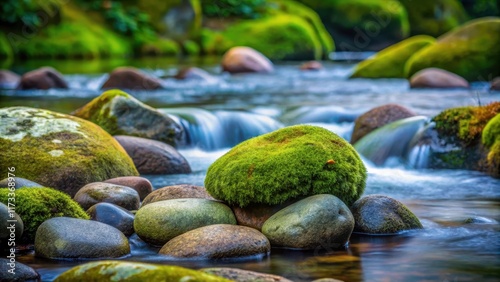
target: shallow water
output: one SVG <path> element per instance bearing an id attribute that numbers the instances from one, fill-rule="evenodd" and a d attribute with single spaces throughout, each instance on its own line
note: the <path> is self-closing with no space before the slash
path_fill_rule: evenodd
<path id="1" fill-rule="evenodd" d="M 333 250 L 326 244 L 313 251 L 301 251 L 274 249 L 269 257 L 230 261 L 186 261 L 170 260 L 156 255 L 157 249 L 148 247 L 137 238 L 131 239 L 132 253 L 127 260 L 181 265 L 192 268 L 219 266 L 229 266 L 281 275 L 296 281 L 308 281 L 319 278 L 330 277 L 347 281 L 498 281 L 500 277 L 500 181 L 476 171 L 409 169 L 397 164 L 390 167 L 376 167 L 367 161 L 368 177 L 365 194 L 384 194 L 402 201 L 422 220 L 425 230 L 412 231 L 396 236 L 366 236 L 354 233 L 346 250 Z M 309 123 L 323 126 L 348 139 L 356 116 L 374 107 L 388 103 L 397 103 L 413 109 L 417 114 L 431 117 L 446 108 L 500 101 L 500 92 L 487 92 L 487 84 L 480 82 L 473 84 L 473 90 L 410 90 L 406 80 L 394 79 L 347 79 L 353 64 L 325 63 L 325 69 L 318 72 L 303 72 L 298 70 L 298 63 L 280 64 L 273 75 L 219 75 L 220 69 L 212 62 L 200 66 L 214 74 L 214 79 L 209 82 L 164 80 L 165 90 L 148 92 L 144 91 L 129 92 L 142 101 L 157 108 L 197 108 L 214 113 L 218 111 L 241 111 L 264 116 L 284 125 L 299 123 Z M 66 76 L 72 88 L 68 90 L 31 91 L 1 91 L 0 107 L 18 105 L 44 108 L 69 113 L 101 93 L 99 87 L 106 78 L 106 74 L 79 74 L 78 68 Z M 195 171 L 190 175 L 147 176 L 156 188 L 183 183 L 202 185 L 207 167 L 229 149 L 212 147 L 209 151 L 187 147 L 180 150 Z M 20 262 L 28 263 L 42 274 L 43 280 L 49 281 L 65 270 L 82 262 L 78 261 L 51 261 L 35 258 L 32 253 L 18 258 Z M 176 74 L 175 65 L 169 62 L 142 66 L 146 71 L 159 76 Z M 227 130 L 221 132 L 228 140 L 235 133 Z"/>

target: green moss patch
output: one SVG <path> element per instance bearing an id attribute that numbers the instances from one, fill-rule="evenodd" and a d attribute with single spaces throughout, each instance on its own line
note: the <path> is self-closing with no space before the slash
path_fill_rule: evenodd
<path id="1" fill-rule="evenodd" d="M 500 102 L 494 102 L 485 106 L 471 107 L 463 107 L 448 109 L 442 112 L 432 119 L 436 124 L 436 129 L 441 136 L 451 137 L 467 146 L 472 144 L 481 138 L 481 135 L 487 123 L 500 112 Z M 490 136 L 487 132 L 486 135 L 487 143 L 490 144 L 491 140 Z"/>
<path id="2" fill-rule="evenodd" d="M 118 261 L 99 261 L 97 262 L 92 262 L 77 266 L 65 272 L 56 278 L 55 282 L 94 281 L 187 281 L 191 282 L 218 281 L 222 282 L 227 281 L 232 281 L 221 277 L 177 266 L 162 265 L 158 265 L 134 262 Z"/>
<path id="3" fill-rule="evenodd" d="M 366 169 L 359 156 L 351 145 L 339 136 L 321 127 L 302 125 L 297 125 L 284 128 L 246 141 L 238 145 L 216 161 L 209 167 L 205 181 L 206 189 L 213 197 L 241 207 L 254 203 L 271 204 L 280 204 L 288 200 L 318 194 L 334 194 L 349 206 L 361 196 L 364 190 L 366 178 Z"/>
<path id="4" fill-rule="evenodd" d="M 0 152 L 0 169 L 6 172 L 8 166 L 16 167 L 16 175 L 56 189 L 64 191 L 73 196 L 79 188 L 89 183 L 106 180 L 113 177 L 138 175 L 133 162 L 116 140 L 102 129 L 93 123 L 74 117 L 45 110 L 20 107 L 0 109 Z"/>
<path id="5" fill-rule="evenodd" d="M 427 47 L 422 49 L 409 59 L 405 68 L 406 77 L 410 77 L 417 72 L 423 69 L 432 67 L 446 70 L 461 76 L 470 81 L 476 81 L 487 80 L 491 77 L 500 76 L 500 40 L 500 18 L 495 18 L 485 18 L 472 21 L 440 37 L 436 43 Z"/>
<path id="6" fill-rule="evenodd" d="M 15 211 L 20 216 L 23 221 L 25 229 L 22 240 L 28 242 L 33 242 L 35 237 L 36 230 L 44 221 L 54 217 L 62 217 L 62 216 L 86 219 L 89 219 L 89 217 L 82 208 L 65 193 L 49 188 L 41 188 L 22 188 L 15 190 Z M 8 188 L 0 188 L 0 202 L 8 205 L 8 200 L 12 195 Z"/>
<path id="7" fill-rule="evenodd" d="M 467 14 L 459 0 L 422 0 L 418 1 L 412 0 L 399 0 L 408 12 L 412 35 L 426 34 L 437 37 L 460 25 L 468 20 Z"/>
<path id="8" fill-rule="evenodd" d="M 405 78 L 405 65 L 408 59 L 412 56 L 419 50 L 432 44 L 436 41 L 433 37 L 422 35 L 412 37 L 389 47 L 379 52 L 372 58 L 363 61 L 357 65 L 355 70 L 351 77 L 356 78 L 356 77 L 373 78 Z"/>

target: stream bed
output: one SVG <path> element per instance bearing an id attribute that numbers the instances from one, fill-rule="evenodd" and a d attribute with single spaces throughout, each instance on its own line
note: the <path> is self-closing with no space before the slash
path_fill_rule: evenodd
<path id="1" fill-rule="evenodd" d="M 203 261 L 168 260 L 156 254 L 159 249 L 149 247 L 134 235 L 130 238 L 132 253 L 125 260 L 177 265 L 193 268 L 227 266 L 280 275 L 295 281 L 307 281 L 328 277 L 348 281 L 498 281 L 500 274 L 500 180 L 475 171 L 415 169 L 402 162 L 379 168 L 367 161 L 368 176 L 365 194 L 384 194 L 405 203 L 421 219 L 424 229 L 411 231 L 395 236 L 369 236 L 358 234 L 352 235 L 348 248 L 340 250 L 325 245 L 310 251 L 272 249 L 270 256 L 237 260 Z M 256 74 L 236 75 L 220 74 L 220 69 L 213 61 L 198 65 L 214 75 L 210 81 L 178 81 L 172 78 L 163 79 L 165 89 L 154 91 L 132 91 L 128 93 L 147 104 L 174 114 L 181 112 L 197 121 L 198 139 L 189 146 L 180 150 L 192 167 L 192 174 L 147 176 L 156 188 L 177 184 L 203 185 L 206 170 L 214 161 L 241 140 L 288 125 L 305 123 L 323 126 L 348 140 L 356 117 L 372 108 L 389 103 L 395 103 L 408 107 L 421 116 L 433 117 L 446 108 L 484 104 L 500 100 L 500 92 L 488 92 L 488 84 L 484 82 L 473 83 L 470 90 L 412 90 L 405 79 L 347 79 L 354 65 L 334 62 L 324 62 L 324 70 L 304 72 L 299 70 L 300 63 L 284 63 L 277 65 L 275 74 Z M 80 107 L 102 92 L 99 88 L 106 78 L 107 74 L 81 72 L 75 71 L 65 76 L 71 86 L 69 90 L 26 91 L 0 90 L 0 107 L 19 105 L 42 108 L 68 113 Z M 30 253 L 17 258 L 19 262 L 25 263 L 36 269 L 42 276 L 43 281 L 51 281 L 65 270 L 87 261 L 53 261 L 37 258 Z M 175 75 L 177 66 L 174 62 L 158 65 L 142 66 L 144 70 L 157 76 Z M 227 120 L 238 120 L 238 126 L 227 126 Z"/>

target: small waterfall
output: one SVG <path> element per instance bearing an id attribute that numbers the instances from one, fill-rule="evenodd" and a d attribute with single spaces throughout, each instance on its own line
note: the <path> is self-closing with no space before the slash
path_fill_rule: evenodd
<path id="1" fill-rule="evenodd" d="M 359 153 L 378 166 L 394 166 L 402 164 L 409 166 L 424 166 L 428 158 L 429 146 L 420 141 L 423 137 L 427 129 L 432 125 L 428 122 L 429 118 L 422 116 L 416 116 L 394 122 L 386 125 L 368 134 L 353 145 Z"/>
<path id="2" fill-rule="evenodd" d="M 232 147 L 243 141 L 256 136 L 270 132 L 283 127 L 283 125 L 270 117 L 253 113 L 234 111 L 221 111 L 211 112 L 206 110 L 195 108 L 174 108 L 170 109 L 158 109 L 162 112 L 165 113 L 182 125 L 185 130 L 185 145 L 188 147 L 195 147 L 210 151 L 219 149 Z"/>

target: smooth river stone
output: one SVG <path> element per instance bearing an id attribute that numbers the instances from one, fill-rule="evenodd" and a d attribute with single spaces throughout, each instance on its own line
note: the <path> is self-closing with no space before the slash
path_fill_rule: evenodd
<path id="1" fill-rule="evenodd" d="M 110 183 L 129 187 L 134 189 L 138 192 L 140 199 L 141 200 L 142 200 L 153 191 L 153 187 L 151 183 L 148 179 L 142 177 L 130 176 L 125 176 L 123 177 L 118 177 L 106 180 L 104 183 Z"/>
<path id="2" fill-rule="evenodd" d="M 134 223 L 134 215 L 127 210 L 121 207 L 111 203 L 98 203 L 89 208 L 87 211 L 91 218 L 93 220 L 107 224 L 116 228 L 121 231 L 124 235 L 129 236 L 134 233 L 133 221 Z"/>
<path id="3" fill-rule="evenodd" d="M 262 232 L 270 241 L 273 246 L 304 249 L 314 249 L 319 247 L 340 248 L 346 245 L 354 228 L 354 219 L 349 209 L 341 200 L 334 196 L 329 194 L 321 194 L 308 197 L 293 204 L 281 210 L 269 218 L 264 224 L 262 228 Z"/>
<path id="4" fill-rule="evenodd" d="M 141 206 L 144 206 L 151 203 L 166 200 L 186 198 L 199 198 L 203 199 L 216 200 L 210 196 L 204 187 L 200 186 L 185 184 L 177 185 L 168 186 L 158 189 L 154 191 L 144 199 Z"/>
<path id="5" fill-rule="evenodd" d="M 351 208 L 355 221 L 354 232 L 373 234 L 394 234 L 406 230 L 423 228 L 418 218 L 404 205 L 400 202 L 392 198 L 381 195 L 370 195 L 357 200 Z"/>
<path id="6" fill-rule="evenodd" d="M 41 224 L 37 230 L 35 238 L 35 252 L 36 256 L 50 259 L 85 258 L 114 258 L 123 256 L 130 253 L 130 248 L 129 243 L 124 234 L 117 229 L 101 222 L 65 217 L 56 217 L 48 220 Z"/>
<path id="7" fill-rule="evenodd" d="M 292 281 L 283 277 L 275 275 L 262 273 L 240 269 L 235 268 L 221 267 L 215 267 L 213 268 L 205 268 L 200 270 L 200 271 L 211 274 L 223 277 L 234 281 L 243 282 L 252 282 L 256 281 L 261 282 L 292 282 Z"/>
<path id="8" fill-rule="evenodd" d="M 267 255 L 270 251 L 270 242 L 262 233 L 252 228 L 242 226 L 223 224 L 216 224 L 195 229 L 180 235 L 167 242 L 158 253 L 178 258 L 204 258 L 209 259 L 232 258 L 260 255 Z"/>
<path id="9" fill-rule="evenodd" d="M 147 205 L 139 209 L 136 214 L 134 222 L 134 228 L 138 236 L 144 241 L 154 245 L 161 246 L 173 238 L 184 233 L 197 228 L 209 225 L 218 224 L 236 224 L 236 220 L 232 211 L 229 207 L 219 202 L 205 199 L 199 199 L 190 198 L 186 199 L 175 199 L 156 202 Z"/>
<path id="10" fill-rule="evenodd" d="M 139 194 L 133 188 L 109 183 L 99 182 L 95 182 L 86 185 L 79 190 L 74 196 L 74 200 L 80 204 L 84 209 L 88 209 L 92 206 L 98 203 L 103 202 L 113 203 L 114 204 L 122 207 L 128 210 L 137 210 L 140 205 L 140 201 Z"/>

